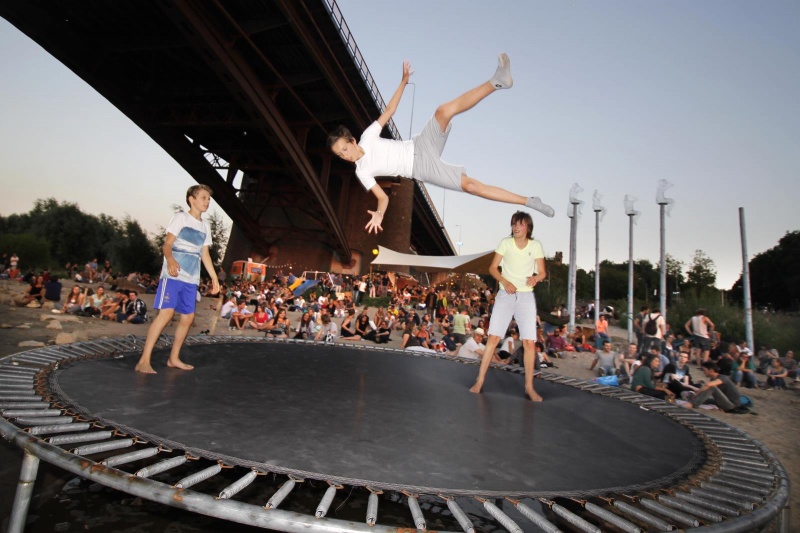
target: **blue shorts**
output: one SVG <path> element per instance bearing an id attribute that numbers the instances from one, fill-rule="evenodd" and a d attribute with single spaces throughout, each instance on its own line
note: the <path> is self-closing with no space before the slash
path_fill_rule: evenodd
<path id="1" fill-rule="evenodd" d="M 174 309 L 177 313 L 185 315 L 194 313 L 196 308 L 197 288 L 197 284 L 191 284 L 178 280 L 167 278 L 160 278 L 154 301 L 154 309 Z"/>

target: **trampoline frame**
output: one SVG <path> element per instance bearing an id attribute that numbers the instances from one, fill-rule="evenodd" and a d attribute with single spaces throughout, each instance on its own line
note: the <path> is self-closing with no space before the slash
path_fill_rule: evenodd
<path id="1" fill-rule="evenodd" d="M 102 425 L 62 404 L 51 388 L 49 375 L 63 363 L 95 358 L 120 357 L 122 353 L 139 350 L 145 338 L 131 335 L 120 339 L 105 339 L 33 349 L 0 359 L 0 435 L 23 450 L 23 462 L 8 529 L 12 533 L 23 532 L 40 460 L 111 488 L 166 505 L 238 523 L 282 531 L 396 531 L 399 526 L 378 524 L 379 490 L 370 488 L 365 521 L 361 523 L 326 517 L 327 509 L 340 486 L 328 479 L 329 487 L 314 515 L 282 510 L 280 504 L 302 480 L 293 476 L 270 472 L 285 481 L 264 506 L 233 500 L 235 495 L 265 473 L 235 465 L 244 475 L 216 496 L 188 488 L 217 474 L 224 465 L 207 467 L 173 486 L 148 478 L 186 462 L 188 453 L 163 460 L 156 456 L 175 452 L 162 446 L 135 448 L 149 442 Z M 776 456 L 761 443 L 738 429 L 712 417 L 624 389 L 545 372 L 540 378 L 629 403 L 658 413 L 680 423 L 694 433 L 706 449 L 707 462 L 684 482 L 642 493 L 622 490 L 600 496 L 601 506 L 582 498 L 557 494 L 533 500 L 549 510 L 547 518 L 524 503 L 506 495 L 520 515 L 545 531 L 559 531 L 556 522 L 563 520 L 581 531 L 602 531 L 598 525 L 611 524 L 625 531 L 641 531 L 645 529 L 725 532 L 752 531 L 776 520 L 778 532 L 789 531 L 788 505 L 790 488 L 788 475 Z M 257 342 L 323 344 L 311 341 L 230 336 L 196 336 L 187 338 L 186 345 Z M 518 524 L 493 503 L 494 494 L 488 497 L 472 496 L 501 526 L 510 531 L 522 531 Z M 469 519 L 452 495 L 431 494 L 443 500 L 464 531 L 474 531 Z M 414 525 L 424 531 L 426 523 L 416 494 L 404 492 L 396 497 L 406 500 Z M 412 353 L 390 348 L 347 345 L 352 349 L 400 352 L 408 356 L 435 357 L 468 364 L 480 363 L 441 355 Z M 156 461 L 131 474 L 117 467 L 148 458 Z M 581 506 L 580 516 L 557 502 L 572 501 Z M 115 454 L 97 462 L 86 456 L 114 450 Z M 156 348 L 169 348 L 172 338 L 162 334 Z M 500 365 L 498 369 L 520 373 L 519 368 Z M 89 442 L 69 450 L 60 446 Z"/>

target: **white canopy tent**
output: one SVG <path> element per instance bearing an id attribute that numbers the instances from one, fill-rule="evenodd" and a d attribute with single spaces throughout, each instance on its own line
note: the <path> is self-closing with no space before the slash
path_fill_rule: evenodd
<path id="1" fill-rule="evenodd" d="M 403 254 L 384 247 L 378 246 L 379 253 L 372 262 L 372 266 L 408 266 L 424 272 L 452 272 L 465 273 L 488 274 L 488 269 L 495 252 L 492 250 L 476 254 L 456 256 L 423 256 L 412 254 Z"/>

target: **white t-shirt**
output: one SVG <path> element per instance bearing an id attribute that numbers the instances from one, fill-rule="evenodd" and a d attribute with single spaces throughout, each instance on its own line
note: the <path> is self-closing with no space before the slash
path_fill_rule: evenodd
<path id="1" fill-rule="evenodd" d="M 531 292 L 533 288 L 527 285 L 527 278 L 536 273 L 536 260 L 545 258 L 541 243 L 533 239 L 528 240 L 527 244 L 524 249 L 519 249 L 516 244 L 514 237 L 507 237 L 502 240 L 496 248 L 495 252 L 503 257 L 501 262 L 502 268 L 502 276 L 514 285 L 518 292 Z"/>
<path id="2" fill-rule="evenodd" d="M 485 345 L 481 343 L 477 343 L 474 338 L 470 338 L 462 345 L 457 353 L 458 356 L 461 357 L 473 359 L 481 359 L 482 356 L 476 353 L 477 350 L 484 350 Z"/>
<path id="3" fill-rule="evenodd" d="M 200 280 L 200 267 L 203 247 L 212 245 L 210 225 L 206 220 L 198 220 L 186 212 L 179 212 L 173 217 L 165 231 L 177 237 L 172 246 L 172 255 L 181 267 L 177 276 L 169 276 L 167 261 L 165 257 L 162 264 L 161 278 L 175 279 L 187 283 L 197 285 Z"/>
<path id="4" fill-rule="evenodd" d="M 227 301 L 221 308 L 221 312 L 220 314 L 221 318 L 230 318 L 233 310 L 237 308 L 237 303 L 234 301 Z"/>
<path id="5" fill-rule="evenodd" d="M 363 132 L 358 144 L 365 152 L 363 156 L 356 161 L 356 174 L 366 190 L 370 190 L 376 183 L 375 176 L 398 176 L 411 178 L 413 170 L 414 150 L 413 141 L 397 141 L 380 137 L 381 127 L 376 120 Z"/>

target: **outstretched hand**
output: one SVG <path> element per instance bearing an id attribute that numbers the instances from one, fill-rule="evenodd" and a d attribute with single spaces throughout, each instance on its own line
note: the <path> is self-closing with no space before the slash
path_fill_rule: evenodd
<path id="1" fill-rule="evenodd" d="M 376 234 L 382 230 L 381 224 L 383 219 L 383 215 L 378 211 L 372 211 L 368 210 L 368 212 L 371 216 L 371 219 L 365 227 L 368 233 L 374 233 Z"/>
<path id="2" fill-rule="evenodd" d="M 408 61 L 404 61 L 403 64 L 403 73 L 402 80 L 407 83 L 409 82 L 411 76 L 414 72 L 411 68 L 411 63 Z"/>

